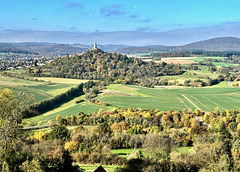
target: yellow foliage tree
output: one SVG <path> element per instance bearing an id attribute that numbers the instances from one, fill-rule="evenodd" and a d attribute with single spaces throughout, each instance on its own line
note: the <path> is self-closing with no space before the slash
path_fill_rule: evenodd
<path id="1" fill-rule="evenodd" d="M 40 141 L 47 139 L 46 138 L 46 133 L 42 131 L 38 131 L 40 132 L 35 132 L 33 137 L 34 137 L 35 140 Z"/>
<path id="2" fill-rule="evenodd" d="M 74 141 L 68 141 L 70 142 L 66 142 L 64 147 L 66 151 L 67 149 L 69 152 L 73 152 L 77 150 L 78 146 L 78 142 Z"/>
<path id="3" fill-rule="evenodd" d="M 56 120 L 59 121 L 60 121 L 61 117 L 60 115 L 57 115 Z"/>
<path id="4" fill-rule="evenodd" d="M 115 132 L 127 130 L 130 128 L 128 124 L 124 121 L 119 122 L 121 123 L 114 123 L 111 127 L 111 129 Z"/>
<path id="5" fill-rule="evenodd" d="M 148 111 L 146 114 L 145 112 L 143 116 L 146 118 L 151 118 L 151 115 Z"/>
<path id="6" fill-rule="evenodd" d="M 240 130 L 240 122 L 237 126 L 237 130 Z"/>

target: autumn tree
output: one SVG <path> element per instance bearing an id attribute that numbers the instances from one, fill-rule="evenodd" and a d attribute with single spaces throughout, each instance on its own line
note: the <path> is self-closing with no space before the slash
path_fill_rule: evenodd
<path id="1" fill-rule="evenodd" d="M 144 142 L 143 146 L 145 151 L 149 154 L 151 158 L 156 159 L 170 160 L 170 153 L 173 146 L 172 143 L 171 139 L 169 137 L 161 136 L 157 134 L 148 134 L 145 139 Z"/>
<path id="2" fill-rule="evenodd" d="M 135 125 L 133 126 L 127 131 L 131 134 L 143 134 L 144 133 L 143 128 L 143 126 L 141 125 Z"/>
<path id="3" fill-rule="evenodd" d="M 12 170 L 15 168 L 13 164 L 14 162 L 7 157 L 10 156 L 14 153 L 14 145 L 17 144 L 17 139 L 18 141 L 17 134 L 20 132 L 19 127 L 20 129 L 19 124 L 21 123 L 23 114 L 28 107 L 31 99 L 24 94 L 22 93 L 14 93 L 9 89 L 5 88 L 7 89 L 0 89 L 0 167 L 5 170 L 7 171 Z"/>

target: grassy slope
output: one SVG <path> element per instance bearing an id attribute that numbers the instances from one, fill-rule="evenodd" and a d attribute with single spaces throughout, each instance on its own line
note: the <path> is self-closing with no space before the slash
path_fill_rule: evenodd
<path id="1" fill-rule="evenodd" d="M 83 82 L 86 82 L 86 80 L 71 79 L 59 78 L 44 78 L 38 77 L 40 78 L 33 78 L 36 79 L 43 80 L 46 82 L 39 82 L 20 79 L 9 77 L 1 76 L 0 74 L 0 87 L 5 88 L 9 88 L 15 91 L 20 91 L 26 93 L 34 98 L 34 102 L 39 102 L 53 97 L 64 92 L 65 92 L 72 87 L 74 87 Z M 89 102 L 84 102 L 80 104 L 78 104 L 74 103 L 80 98 L 76 98 L 64 104 L 59 107 L 56 106 L 56 108 L 44 114 L 45 115 L 38 116 L 32 119 L 36 123 L 40 120 L 46 122 L 49 120 L 55 120 L 56 116 L 60 113 L 63 117 L 74 114 L 75 115 L 80 112 L 82 111 L 85 113 L 91 113 L 95 111 L 97 111 L 102 108 L 105 110 L 109 109 L 108 108 L 88 103 Z M 52 83 L 52 85 L 47 85 L 47 83 L 50 79 Z M 50 116 L 48 115 L 51 114 Z"/>
<path id="2" fill-rule="evenodd" d="M 133 153 L 135 152 L 133 151 L 140 150 L 141 150 L 143 156 L 148 156 L 148 155 L 145 151 L 144 153 L 144 149 L 115 149 L 111 151 L 113 152 L 112 153 L 118 154 L 119 156 L 127 158 Z"/>
<path id="3" fill-rule="evenodd" d="M 33 79 L 44 80 L 45 82 L 30 81 L 30 80 L 19 79 L 15 78 L 2 76 L 0 74 L 0 87 L 9 88 L 15 91 L 19 91 L 24 92 L 32 96 L 33 96 L 35 102 L 39 102 L 55 96 L 67 91 L 69 89 L 76 86 L 82 82 L 86 82 L 86 80 L 69 79 L 63 78 L 58 78 L 48 77 L 50 78 L 44 77 L 35 77 L 31 79 Z M 15 70 L 16 71 L 13 72 L 21 74 L 21 70 Z M 47 84 L 49 80 L 53 83 L 51 85 L 47 85 Z"/>
<path id="4" fill-rule="evenodd" d="M 62 117 L 70 116 L 72 115 L 76 115 L 80 112 L 83 112 L 87 114 L 90 113 L 99 111 L 99 109 L 107 110 L 111 110 L 113 108 L 109 107 L 106 107 L 98 105 L 92 104 L 86 101 L 78 104 L 74 103 L 79 99 L 81 99 L 84 97 L 77 97 L 66 103 L 65 103 L 58 107 L 54 108 L 51 110 L 39 116 L 38 116 L 31 118 L 31 121 L 36 124 L 38 121 L 42 121 L 43 123 L 47 123 L 49 120 L 54 121 L 56 120 L 56 116 L 59 115 Z"/>
<path id="5" fill-rule="evenodd" d="M 47 84 L 42 82 L 28 81 L 30 80 L 16 79 L 16 78 L 1 76 L 0 74 L 0 87 L 7 88 L 11 89 L 15 91 L 19 91 L 24 92 L 32 96 L 33 97 L 35 102 L 38 102 L 52 97 L 52 95 L 47 93 L 40 89 L 37 88 L 40 87 L 44 88 L 43 87 L 47 88 L 48 86 L 44 84 Z"/>

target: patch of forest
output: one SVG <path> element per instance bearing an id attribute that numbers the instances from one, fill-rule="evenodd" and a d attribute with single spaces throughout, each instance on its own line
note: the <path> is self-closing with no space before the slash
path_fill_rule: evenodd
<path id="1" fill-rule="evenodd" d="M 240 56 L 240 52 L 238 51 L 209 51 L 198 50 L 194 51 L 189 51 L 173 52 L 169 52 L 157 53 L 153 53 L 150 55 L 152 58 L 167 57 L 191 57 L 196 56 L 217 57 L 227 57 L 229 58 L 233 56 L 236 57 L 236 56 L 238 57 Z"/>

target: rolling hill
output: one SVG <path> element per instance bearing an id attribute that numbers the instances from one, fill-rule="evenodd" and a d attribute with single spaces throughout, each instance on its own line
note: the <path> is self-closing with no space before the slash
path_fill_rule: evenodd
<path id="1" fill-rule="evenodd" d="M 185 50 L 193 50 L 197 49 L 207 51 L 240 51 L 240 38 L 232 37 L 218 37 L 220 38 L 215 38 L 203 41 L 200 41 L 196 42 L 181 46 L 182 49 Z"/>
<path id="2" fill-rule="evenodd" d="M 126 54 L 141 53 L 150 53 L 154 51 L 174 52 L 180 52 L 197 50 L 208 51 L 240 51 L 240 38 L 232 37 L 219 37 L 217 38 L 210 39 L 208 40 L 200 41 L 184 45 L 180 46 L 154 46 L 134 47 L 130 47 L 122 49 L 117 50 L 117 52 Z"/>

